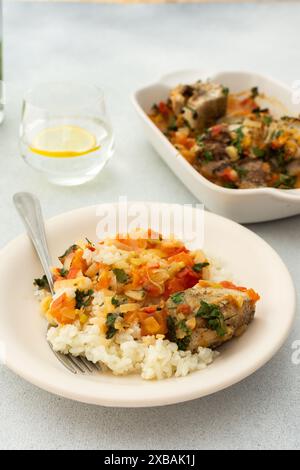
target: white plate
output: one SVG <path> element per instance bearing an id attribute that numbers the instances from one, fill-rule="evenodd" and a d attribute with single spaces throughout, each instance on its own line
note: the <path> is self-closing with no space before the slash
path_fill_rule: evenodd
<path id="1" fill-rule="evenodd" d="M 39 314 L 37 301 L 33 296 L 32 279 L 41 275 L 41 267 L 27 236 L 23 235 L 11 242 L 1 251 L 0 278 L 0 340 L 6 349 L 6 363 L 8 367 L 30 382 L 48 391 L 74 400 L 101 405 L 119 407 L 136 407 L 155 406 L 181 402 L 201 397 L 221 390 L 241 380 L 254 372 L 269 360 L 278 350 L 286 338 L 291 327 L 295 309 L 295 293 L 292 281 L 287 269 L 275 251 L 260 238 L 247 229 L 229 220 L 206 212 L 205 217 L 205 238 L 204 249 L 215 256 L 223 258 L 227 270 L 233 273 L 236 280 L 258 291 L 262 298 L 258 305 L 255 320 L 244 335 L 221 348 L 221 355 L 205 370 L 193 373 L 184 378 L 173 378 L 161 381 L 144 381 L 138 376 L 117 377 L 108 373 L 95 376 L 75 376 L 64 369 L 51 352 L 45 340 L 46 324 Z M 95 207 L 88 207 L 61 215 L 50 220 L 46 223 L 50 249 L 54 259 L 60 254 L 73 242 L 83 237 L 94 239 L 98 220 Z"/>
<path id="2" fill-rule="evenodd" d="M 266 104 L 277 117 L 287 114 L 298 117 L 300 111 L 299 104 L 293 104 L 292 97 L 292 90 L 285 85 L 268 77 L 249 72 L 220 72 L 197 70 L 175 72 L 165 76 L 155 83 L 151 84 L 136 91 L 133 96 L 133 103 L 142 123 L 145 133 L 150 142 L 166 163 L 183 183 L 209 210 L 241 223 L 251 223 L 277 219 L 300 214 L 300 189 L 290 190 L 281 190 L 273 188 L 263 188 L 239 190 L 224 188 L 210 182 L 194 169 L 175 148 L 149 118 L 148 114 L 153 104 L 166 99 L 171 88 L 180 83 L 192 83 L 199 79 L 205 80 L 209 78 L 230 88 L 234 93 L 256 86 L 272 100 Z"/>

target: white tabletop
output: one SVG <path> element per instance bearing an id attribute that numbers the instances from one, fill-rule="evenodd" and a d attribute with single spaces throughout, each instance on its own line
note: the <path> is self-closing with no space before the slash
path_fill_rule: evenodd
<path id="1" fill-rule="evenodd" d="M 128 96 L 139 85 L 177 68 L 203 67 L 249 69 L 269 74 L 290 84 L 299 77 L 300 5 L 294 3 L 251 5 L 185 5 L 127 6 L 82 4 L 16 3 L 9 1 L 5 7 L 5 76 L 7 83 L 7 117 L 0 131 L 0 165 L 1 209 L 0 247 L 23 230 L 11 202 L 12 194 L 19 190 L 29 190 L 39 195 L 47 217 L 81 206 L 117 199 L 119 195 L 127 195 L 129 199 L 192 203 L 196 200 L 162 162 L 143 136 Z M 184 404 L 152 409 L 111 409 L 80 404 L 54 396 L 31 385 L 0 366 L 1 401 L 0 406 L 0 448 L 132 449 L 139 448 L 155 449 L 272 448 L 300 448 L 300 366 L 292 365 L 292 341 L 300 338 L 299 314 L 292 334 L 280 352 L 262 369 L 241 383 L 215 395 Z M 18 152 L 18 129 L 23 91 L 35 81 L 74 78 L 94 82 L 102 86 L 106 92 L 117 139 L 117 150 L 113 159 L 97 179 L 86 186 L 70 189 L 51 186 L 25 166 Z M 300 216 L 289 219 L 249 227 L 272 245 L 288 265 L 300 295 L 300 252 L 299 248 Z"/>

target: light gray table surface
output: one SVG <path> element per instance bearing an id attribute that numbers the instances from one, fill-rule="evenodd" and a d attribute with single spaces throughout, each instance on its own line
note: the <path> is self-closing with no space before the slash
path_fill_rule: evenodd
<path id="1" fill-rule="evenodd" d="M 130 93 L 140 85 L 178 68 L 203 67 L 249 69 L 272 75 L 290 84 L 299 78 L 300 4 L 294 3 L 251 5 L 198 5 L 136 6 L 18 3 L 7 1 L 5 5 L 5 77 L 7 84 L 7 117 L 0 129 L 0 177 L 1 199 L 0 248 L 23 230 L 12 205 L 11 198 L 16 190 L 31 190 L 40 197 L 47 217 L 75 208 L 105 201 L 115 201 L 119 195 L 127 195 L 129 199 L 187 203 L 195 203 L 195 199 L 162 162 L 143 136 L 129 98 Z M 112 409 L 81 404 L 54 396 L 27 383 L 1 365 L 0 370 L 0 448 L 114 449 L 239 448 L 300 448 L 300 366 L 293 365 L 291 358 L 293 341 L 300 338 L 299 310 L 293 331 L 283 348 L 266 366 L 244 381 L 212 396 L 182 404 L 150 409 Z M 51 186 L 25 166 L 18 152 L 18 130 L 22 94 L 27 87 L 38 81 L 71 78 L 86 80 L 100 85 L 105 89 L 117 139 L 117 148 L 114 158 L 95 181 L 85 186 L 70 189 Z M 287 264 L 300 295 L 300 261 L 299 250 L 300 216 L 284 220 L 249 227 L 271 244 Z"/>

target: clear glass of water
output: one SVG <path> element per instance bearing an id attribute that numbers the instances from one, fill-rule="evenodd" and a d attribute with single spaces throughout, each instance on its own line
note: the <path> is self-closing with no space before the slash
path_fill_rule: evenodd
<path id="1" fill-rule="evenodd" d="M 41 173 L 51 182 L 58 185 L 72 186 L 82 184 L 91 180 L 101 171 L 114 152 L 114 136 L 110 121 L 106 110 L 103 92 L 95 86 L 79 84 L 74 82 L 54 82 L 40 84 L 26 93 L 23 102 L 20 132 L 20 144 L 22 156 L 28 165 Z"/>

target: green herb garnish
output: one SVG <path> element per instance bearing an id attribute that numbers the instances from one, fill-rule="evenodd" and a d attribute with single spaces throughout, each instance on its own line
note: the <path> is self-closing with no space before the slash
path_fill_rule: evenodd
<path id="1" fill-rule="evenodd" d="M 92 246 L 94 245 L 92 241 L 90 241 L 87 237 L 85 238 L 88 244 Z"/>
<path id="2" fill-rule="evenodd" d="M 209 328 L 216 331 L 219 336 L 223 336 L 226 334 L 227 330 L 224 316 L 221 311 L 219 306 L 215 304 L 210 304 L 202 300 L 199 309 L 196 314 L 196 317 L 200 317 L 205 319 Z"/>
<path id="3" fill-rule="evenodd" d="M 112 297 L 111 301 L 112 305 L 116 306 L 116 307 L 120 306 L 120 302 L 116 297 Z"/>
<path id="4" fill-rule="evenodd" d="M 229 90 L 230 91 L 228 87 L 223 86 L 222 89 L 223 94 L 226 96 L 230 95 L 229 94 Z"/>
<path id="5" fill-rule="evenodd" d="M 226 181 L 222 183 L 224 187 L 228 188 L 229 189 L 237 189 L 237 185 L 234 182 Z"/>
<path id="6" fill-rule="evenodd" d="M 244 136 L 243 129 L 244 128 L 240 127 L 235 131 L 236 135 L 236 136 L 232 143 L 236 148 L 237 149 L 239 154 L 243 153 L 242 152 L 242 144 Z"/>
<path id="7" fill-rule="evenodd" d="M 205 150 L 203 154 L 204 158 L 205 161 L 208 162 L 213 161 L 214 159 L 213 153 L 211 151 Z"/>
<path id="8" fill-rule="evenodd" d="M 177 131 L 178 127 L 177 125 L 177 121 L 175 117 L 173 116 L 172 116 L 169 122 L 168 127 L 168 131 Z"/>
<path id="9" fill-rule="evenodd" d="M 74 244 L 75 245 L 72 245 L 66 250 L 64 254 L 58 257 L 61 262 L 63 262 L 66 257 L 70 254 L 74 252 L 79 248 L 78 245 Z"/>
<path id="10" fill-rule="evenodd" d="M 76 309 L 80 309 L 83 307 L 87 307 L 91 304 L 92 300 L 92 296 L 94 292 L 92 289 L 85 291 L 80 291 L 78 288 L 75 293 L 76 307 Z"/>
<path id="11" fill-rule="evenodd" d="M 123 270 L 123 269 L 115 268 L 113 270 L 114 275 L 115 274 L 117 281 L 117 282 L 122 283 L 124 284 L 128 282 L 130 278 L 128 274 Z"/>
<path id="12" fill-rule="evenodd" d="M 272 123 L 273 119 L 271 116 L 267 115 L 265 115 L 264 117 L 263 115 L 263 120 L 264 124 L 266 124 L 268 126 Z"/>
<path id="13" fill-rule="evenodd" d="M 235 165 L 234 168 L 235 170 L 238 174 L 240 179 L 244 178 L 248 174 L 248 170 L 247 169 L 237 165 Z"/>
<path id="14" fill-rule="evenodd" d="M 40 278 L 34 279 L 33 285 L 34 284 L 40 290 L 44 289 L 50 292 L 50 288 L 46 275 L 43 275 L 42 278 Z"/>
<path id="15" fill-rule="evenodd" d="M 107 315 L 106 322 L 107 330 L 106 334 L 106 338 L 109 339 L 110 339 L 116 334 L 117 330 L 115 327 L 115 322 L 118 316 L 117 314 L 110 313 Z"/>
<path id="16" fill-rule="evenodd" d="M 254 155 L 259 158 L 260 158 L 264 157 L 265 153 L 265 150 L 262 149 L 258 147 L 253 147 L 252 152 L 253 150 Z"/>
<path id="17" fill-rule="evenodd" d="M 183 350 L 184 351 L 187 349 L 191 339 L 191 335 L 189 334 L 183 338 L 179 340 L 176 336 L 176 322 L 174 318 L 168 315 L 167 319 L 168 333 L 169 340 L 177 344 L 179 350 Z M 179 324 L 181 323 L 180 321 Z"/>
<path id="18" fill-rule="evenodd" d="M 180 320 L 177 326 L 177 327 L 185 333 L 189 335 L 191 334 L 191 329 L 187 327 L 186 322 L 185 320 Z"/>
<path id="19" fill-rule="evenodd" d="M 274 187 L 277 188 L 283 187 L 283 188 L 287 189 L 291 189 L 295 187 L 296 177 L 297 176 L 293 176 L 282 174 L 280 174 L 279 179 L 274 183 Z"/>
<path id="20" fill-rule="evenodd" d="M 209 266 L 210 263 L 208 262 L 204 262 L 202 263 L 198 263 L 194 264 L 193 269 L 196 272 L 201 272 L 202 269 L 208 266 Z"/>
<path id="21" fill-rule="evenodd" d="M 183 302 L 184 298 L 184 292 L 178 292 L 174 294 L 170 297 L 172 301 L 176 304 L 179 304 Z"/>
<path id="22" fill-rule="evenodd" d="M 64 268 L 59 269 L 59 272 L 60 276 L 64 277 L 68 277 L 67 276 L 69 272 L 69 270 L 68 270 L 63 267 Z"/>

